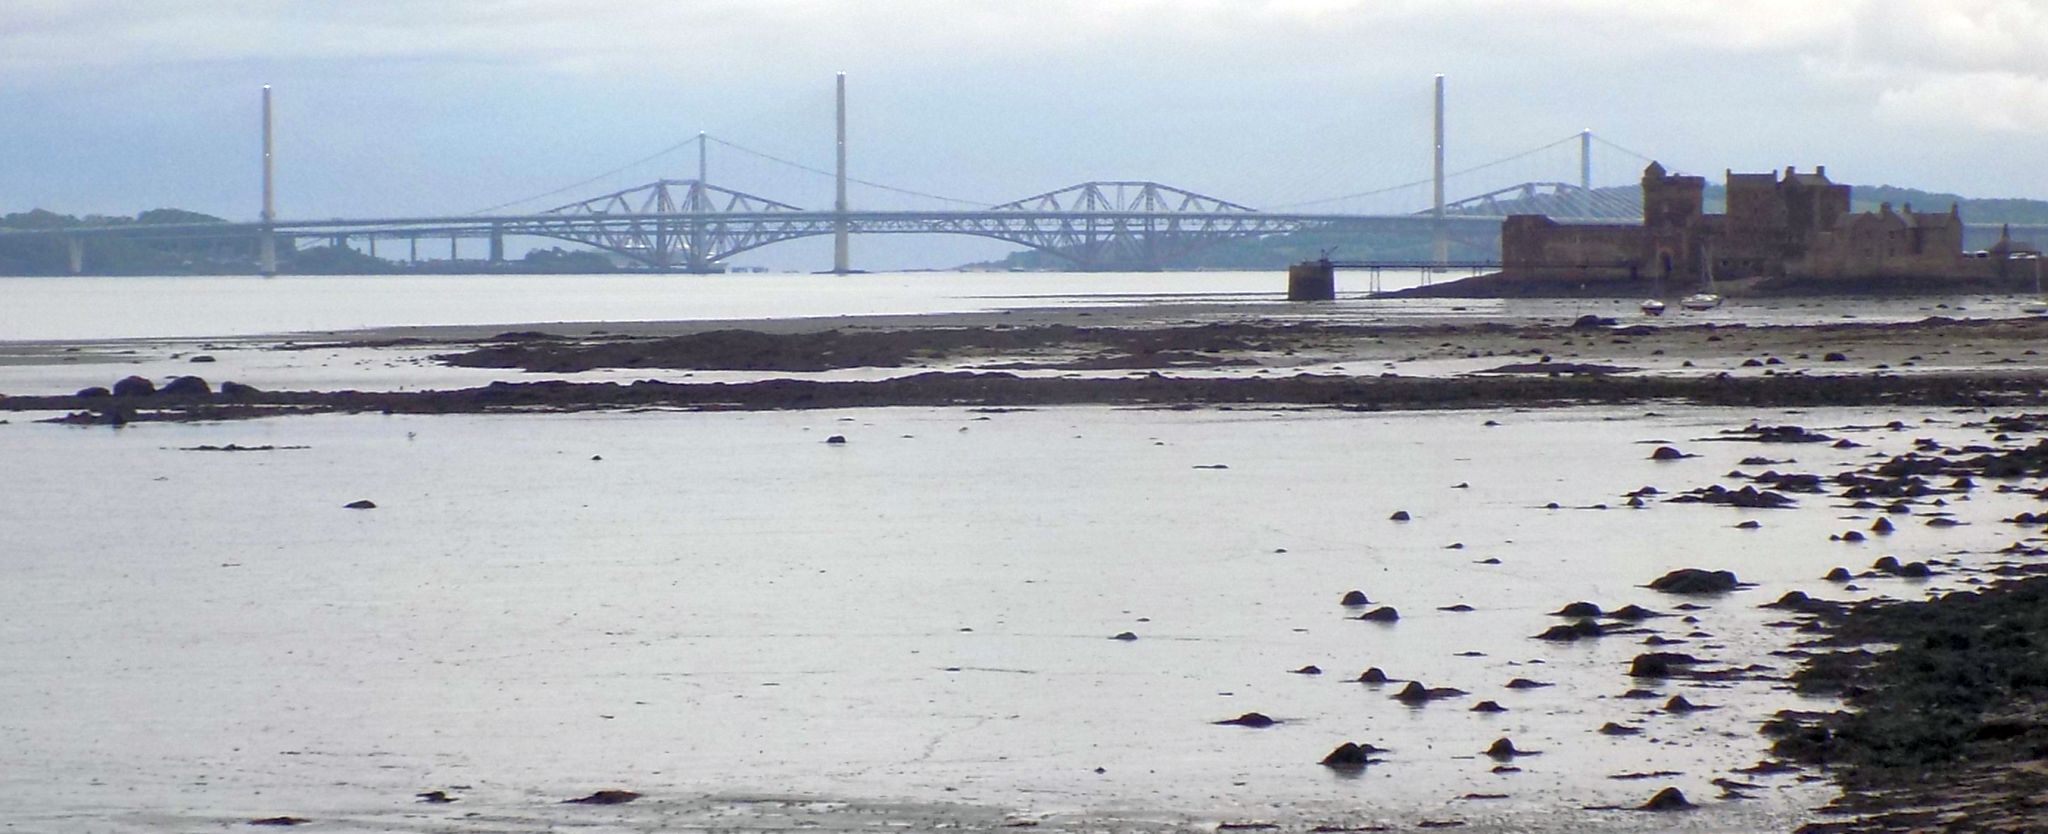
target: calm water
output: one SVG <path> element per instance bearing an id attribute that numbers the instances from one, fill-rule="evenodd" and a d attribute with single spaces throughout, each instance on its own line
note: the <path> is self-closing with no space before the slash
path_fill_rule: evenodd
<path id="1" fill-rule="evenodd" d="M 1567 318 L 1586 313 L 1633 317 L 1634 302 L 1611 300 L 1369 300 L 1365 274 L 1339 273 L 1339 301 L 1308 306 L 1284 302 L 1285 275 L 1277 271 L 1152 273 L 882 273 L 865 275 L 573 276 L 110 277 L 42 278 L 0 277 L 0 341 L 218 337 L 419 325 L 714 320 L 939 313 L 1098 305 L 1231 303 L 1264 315 L 1350 321 L 1428 318 Z M 1955 298 L 1883 302 L 1783 301 L 1729 306 L 1706 314 L 1673 314 L 1663 322 L 1720 321 L 1758 324 L 1833 321 L 1849 314 L 1867 320 L 1902 320 L 1934 315 L 2016 316 L 2021 299 Z M 1425 278 L 1419 273 L 1386 274 L 1382 287 L 1411 286 Z"/>
<path id="2" fill-rule="evenodd" d="M 618 831 L 670 828 L 690 797 L 741 794 L 984 803 L 1030 815 L 1107 814 L 1351 824 L 1461 818 L 1484 830 L 1642 830 L 1645 817 L 1581 806 L 1636 803 L 1670 783 L 1709 806 L 1672 824 L 1699 830 L 1783 829 L 1827 790 L 1771 776 L 1755 802 L 1715 802 L 1709 780 L 1765 755 L 1755 722 L 1799 700 L 1764 683 L 1658 686 L 1724 709 L 1675 717 L 1620 698 L 1637 637 L 1561 646 L 1530 640 L 1567 601 L 1674 606 L 1639 585 L 1677 566 L 1725 567 L 1762 586 L 1713 602 L 1696 623 L 1652 622 L 1694 654 L 1787 667 L 1766 653 L 1794 639 L 1755 606 L 1793 588 L 1839 597 L 1818 575 L 1890 553 L 1909 560 L 2003 545 L 2015 503 L 1988 493 L 1958 507 L 1980 523 L 1942 531 L 1909 524 L 1889 539 L 1848 547 L 1826 534 L 1869 524 L 1807 497 L 1808 511 L 1748 514 L 1694 504 L 1594 510 L 1647 483 L 1671 492 L 1716 482 L 1742 456 L 1788 450 L 1695 440 L 1754 418 L 1838 429 L 1891 453 L 1921 434 L 1976 437 L 1938 424 L 1903 433 L 1846 429 L 1896 416 L 1855 410 L 1792 414 L 1724 410 L 1367 415 L 1072 408 L 990 415 L 940 408 L 784 413 L 309 418 L 116 429 L 0 424 L 0 457 L 14 474 L 0 493 L 0 743 L 6 824 L 28 830 L 176 830 L 289 813 L 360 830 L 526 831 L 588 818 L 554 801 L 611 786 L 644 791 L 649 799 L 604 813 Z M 1348 679 L 1370 665 L 1474 694 L 1415 710 Z M 1360 778 L 1340 778 L 1314 762 L 1343 739 L 1395 750 Z M 1353 587 L 1402 612 L 1391 626 L 1347 620 L 1336 599 Z M 1505 776 L 1477 752 L 1501 734 L 1541 752 Z M 1871 451 L 1799 447 L 1797 470 L 1830 473 Z M 1702 457 L 1664 465 L 1646 460 L 1649 439 L 1677 440 Z M 1253 709 L 1286 722 L 1262 731 L 1208 724 Z M 413 792 L 456 785 L 465 801 L 442 809 L 413 803 Z M 308 448 L 231 454 L 180 449 L 225 442 Z M 1643 727 L 1637 738 L 1594 734 L 1608 720 Z M 1885 579 L 1871 592 L 1913 595 L 1923 587 Z M 1606 777 L 1655 769 L 1682 773 L 1645 782 Z M 1498 716 L 1466 711 L 1482 697 L 1511 708 Z M 1506 690 L 1514 676 L 1556 683 L 1550 689 Z"/>

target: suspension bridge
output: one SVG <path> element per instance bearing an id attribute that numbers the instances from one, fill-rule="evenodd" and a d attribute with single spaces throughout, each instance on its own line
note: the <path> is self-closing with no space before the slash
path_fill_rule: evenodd
<path id="1" fill-rule="evenodd" d="M 711 140 L 772 159 L 776 158 L 699 134 L 696 179 L 663 179 L 535 212 L 313 220 L 279 219 L 272 208 L 270 90 L 264 89 L 264 211 L 256 222 L 146 223 L 29 230 L 0 229 L 0 238 L 61 240 L 72 273 L 84 270 L 92 242 L 107 239 L 202 242 L 248 247 L 255 270 L 274 274 L 278 249 L 293 250 L 301 240 L 323 241 L 338 247 L 361 242 L 374 254 L 378 240 L 404 242 L 417 261 L 420 241 L 446 240 L 453 261 L 459 240 L 486 240 L 491 262 L 505 261 L 507 238 L 553 239 L 612 253 L 658 271 L 717 273 L 736 255 L 786 241 L 827 235 L 836 239 L 834 272 L 850 271 L 845 240 L 852 235 L 953 234 L 995 239 L 1050 254 L 1079 270 L 1155 270 L 1223 241 L 1316 231 L 1352 237 L 1424 236 L 1435 241 L 1435 263 L 1448 263 L 1447 245 L 1452 239 L 1487 246 L 1497 239 L 1500 222 L 1509 213 L 1539 211 L 1566 222 L 1609 222 L 1640 217 L 1639 203 L 1590 189 L 1591 131 L 1566 137 L 1535 150 L 1580 143 L 1580 183 L 1523 183 L 1462 200 L 1443 200 L 1442 85 L 1437 88 L 1437 165 L 1432 179 L 1300 205 L 1326 203 L 1434 182 L 1435 205 L 1417 212 L 1380 214 L 1260 210 L 1232 201 L 1153 181 L 1090 181 L 987 207 L 934 210 L 856 210 L 846 199 L 844 77 L 840 77 L 837 198 L 830 209 L 809 208 L 708 182 L 704 155 Z M 1453 174 L 1467 173 L 1536 152 L 1530 151 Z"/>

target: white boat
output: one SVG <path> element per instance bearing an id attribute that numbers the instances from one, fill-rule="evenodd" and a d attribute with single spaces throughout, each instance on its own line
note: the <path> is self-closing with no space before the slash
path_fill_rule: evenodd
<path id="1" fill-rule="evenodd" d="M 1642 302 L 1639 306 L 1641 312 L 1645 315 L 1654 317 L 1661 316 L 1664 312 L 1666 308 L 1665 302 L 1657 299 L 1649 299 Z"/>
<path id="2" fill-rule="evenodd" d="M 1684 309 L 1696 311 L 1710 310 L 1719 307 L 1723 301 L 1722 296 L 1714 292 L 1714 279 L 1712 269 L 1712 256 L 1710 248 L 1703 246 L 1700 253 L 1702 291 L 1683 297 L 1679 303 Z"/>
<path id="3" fill-rule="evenodd" d="M 2034 286 L 2034 300 L 2022 304 L 2020 310 L 2024 313 L 2030 315 L 2039 315 L 2048 314 L 2048 296 L 2043 295 L 2040 255 L 2031 253 L 2027 255 L 2016 256 L 2030 261 L 2033 270 Z"/>
<path id="4" fill-rule="evenodd" d="M 1701 311 L 1715 309 L 1723 303 L 1723 297 L 1717 294 L 1708 292 L 1703 292 L 1686 296 L 1680 301 L 1680 305 L 1687 310 Z"/>

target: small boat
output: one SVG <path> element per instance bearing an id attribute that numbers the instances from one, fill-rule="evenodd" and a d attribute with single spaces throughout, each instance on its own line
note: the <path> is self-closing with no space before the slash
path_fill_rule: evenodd
<path id="1" fill-rule="evenodd" d="M 1663 301 L 1656 299 L 1649 299 L 1642 302 L 1638 307 L 1644 315 L 1654 317 L 1661 316 L 1664 312 L 1667 305 Z"/>
<path id="2" fill-rule="evenodd" d="M 2048 314 L 2048 296 L 2043 295 L 2042 275 L 2040 262 L 2042 258 L 2037 253 L 2030 256 L 2020 256 L 2030 261 L 2033 270 L 2034 286 L 2034 300 L 2021 304 L 2020 311 L 2029 315 L 2039 315 Z"/>
<path id="3" fill-rule="evenodd" d="M 1711 250 L 1703 246 L 1700 255 L 1702 291 L 1681 298 L 1679 303 L 1684 309 L 1696 311 L 1710 310 L 1719 307 L 1723 301 L 1722 296 L 1714 292 L 1715 284 L 1711 265 L 1712 261 Z"/>
<path id="4" fill-rule="evenodd" d="M 1703 292 L 1686 296 L 1680 301 L 1680 305 L 1687 310 L 1701 311 L 1714 309 L 1722 305 L 1723 299 L 1719 294 Z"/>

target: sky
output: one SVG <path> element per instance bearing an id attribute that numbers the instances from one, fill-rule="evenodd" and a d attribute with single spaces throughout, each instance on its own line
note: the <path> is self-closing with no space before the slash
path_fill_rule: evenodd
<path id="1" fill-rule="evenodd" d="M 833 164 L 833 74 L 848 74 L 852 176 L 901 190 L 855 187 L 855 207 L 936 208 L 1003 202 L 1091 180 L 1151 180 L 1261 208 L 1388 212 L 1426 208 L 1430 177 L 1432 77 L 1447 76 L 1447 165 L 1452 171 L 1451 200 L 1526 181 L 1578 179 L 1578 131 L 1593 130 L 1595 185 L 1634 183 L 1649 156 L 1676 170 L 1707 175 L 1823 165 L 1837 182 L 1900 185 L 1980 197 L 2048 197 L 2048 0 L 620 0 L 5 0 L 0 3 L 0 211 L 124 214 L 167 206 L 250 220 L 260 211 L 259 88 L 276 91 L 279 215 L 318 218 L 539 210 L 664 178 L 695 177 L 695 136 L 711 134 L 710 182 L 807 207 L 830 207 L 831 180 L 723 144 L 825 170 Z M 926 237 L 856 240 L 856 262 L 870 268 L 941 266 L 1010 249 L 988 241 Z M 759 251 L 741 262 L 796 269 L 828 266 L 830 246 L 812 240 Z"/>

